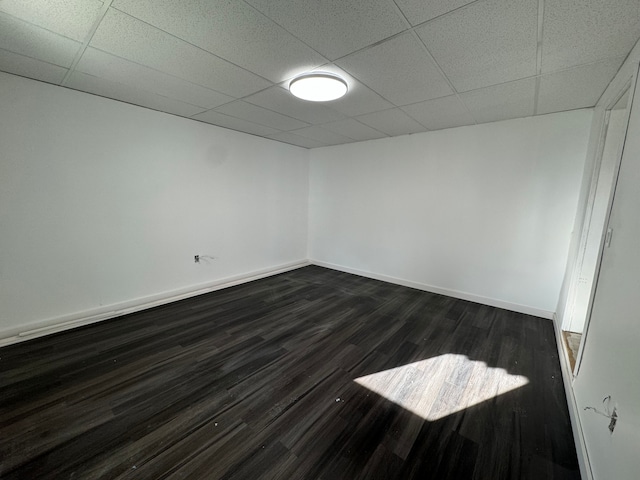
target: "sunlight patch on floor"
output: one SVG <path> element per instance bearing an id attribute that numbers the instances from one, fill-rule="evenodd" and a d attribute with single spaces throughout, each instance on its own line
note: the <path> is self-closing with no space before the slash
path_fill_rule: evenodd
<path id="1" fill-rule="evenodd" d="M 472 360 L 464 355 L 454 354 L 446 354 L 386 370 L 357 378 L 355 382 L 394 403 L 429 421 L 437 420 L 498 396 L 522 387 L 530 382 L 526 376 L 511 374 L 504 369 L 489 367 L 485 362 Z"/>

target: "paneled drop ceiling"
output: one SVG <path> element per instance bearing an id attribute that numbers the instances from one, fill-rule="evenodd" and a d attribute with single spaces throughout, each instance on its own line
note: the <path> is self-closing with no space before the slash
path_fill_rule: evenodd
<path id="1" fill-rule="evenodd" d="M 0 70 L 307 148 L 319 147 L 594 106 L 640 35 L 640 0 L 160 0 L 0 0 Z M 297 74 L 314 69 L 343 74 L 350 90 L 342 99 L 321 104 L 294 99 L 287 90 L 288 81 Z"/>

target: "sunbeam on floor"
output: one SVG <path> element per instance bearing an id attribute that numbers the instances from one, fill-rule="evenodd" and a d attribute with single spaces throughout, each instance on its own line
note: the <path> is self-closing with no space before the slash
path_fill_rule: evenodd
<path id="1" fill-rule="evenodd" d="M 489 367 L 485 362 L 471 360 L 466 355 L 452 354 L 445 354 L 440 356 L 419 361 L 357 378 L 355 382 L 394 403 L 429 421 L 434 421 L 527 385 L 530 381 L 525 376 L 511 374 L 504 369 Z"/>

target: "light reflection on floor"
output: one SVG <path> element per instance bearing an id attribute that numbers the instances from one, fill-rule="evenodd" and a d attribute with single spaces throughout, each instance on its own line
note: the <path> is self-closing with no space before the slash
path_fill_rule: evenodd
<path id="1" fill-rule="evenodd" d="M 357 378 L 355 382 L 394 403 L 429 421 L 434 421 L 529 384 L 528 377 L 508 373 L 505 369 L 489 367 L 486 363 L 469 359 L 466 355 L 452 354 L 446 354 Z"/>

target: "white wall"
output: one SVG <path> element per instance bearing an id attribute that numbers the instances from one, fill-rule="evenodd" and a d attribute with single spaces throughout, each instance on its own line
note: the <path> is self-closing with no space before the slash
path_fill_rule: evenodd
<path id="1" fill-rule="evenodd" d="M 102 312 L 200 288 L 218 280 L 273 269 L 307 259 L 308 151 L 303 149 L 62 88 L 0 73 L 0 339 L 37 326 Z M 194 264 L 194 254 L 216 256 L 216 260 Z"/>
<path id="2" fill-rule="evenodd" d="M 473 300 L 546 316 L 555 308 L 585 153 L 591 111 L 579 111 L 306 151 L 298 148 L 6 74 L 0 74 L 0 320 L 0 339 L 38 327 L 128 308 L 192 291 L 230 279 L 300 263 L 309 257 L 319 262 Z M 310 190 L 309 255 L 307 251 L 307 194 Z M 217 256 L 195 265 L 193 254 Z"/>
<path id="3" fill-rule="evenodd" d="M 549 317 L 555 310 L 563 277 L 585 160 L 592 110 L 576 111 L 311 150 L 309 250 L 312 261 L 430 290 Z"/>

